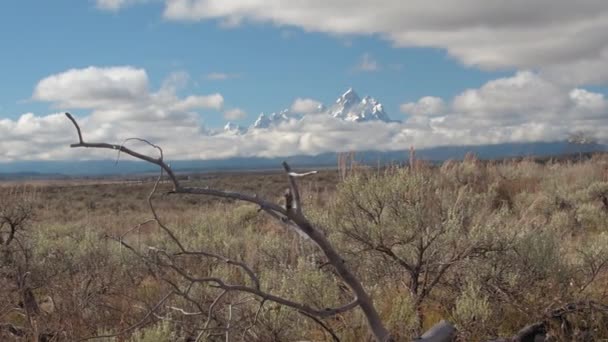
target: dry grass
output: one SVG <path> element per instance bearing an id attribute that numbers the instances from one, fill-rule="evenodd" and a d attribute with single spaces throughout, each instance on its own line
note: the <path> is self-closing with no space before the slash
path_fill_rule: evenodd
<path id="1" fill-rule="evenodd" d="M 608 235 L 608 210 L 601 197 L 608 194 L 608 158 L 599 156 L 581 163 L 522 160 L 487 164 L 470 157 L 463 162 L 451 162 L 439 167 L 420 165 L 410 170 L 395 167 L 379 170 L 356 165 L 342 171 L 326 170 L 301 182 L 307 212 L 324 230 L 372 292 L 380 312 L 397 337 L 407 341 L 419 325 L 427 327 L 443 317 L 458 323 L 463 341 L 509 335 L 525 324 L 539 319 L 546 308 L 577 300 L 592 300 L 607 303 L 608 247 L 600 245 Z M 69 341 L 106 332 L 117 332 L 139 321 L 143 315 L 169 288 L 154 270 L 105 235 L 118 236 L 151 217 L 146 201 L 154 181 L 150 177 L 141 183 L 91 180 L 26 184 L 4 184 L 0 189 L 0 197 L 17 200 L 15 188 L 32 195 L 34 217 L 21 237 L 28 255 L 3 266 L 2 288 L 13 289 L 15 274 L 26 271 L 31 273 L 28 283 L 39 302 L 48 297 L 53 302 L 36 320 L 38 332 L 54 333 L 58 341 Z M 347 302 L 350 296 L 328 267 L 320 267 L 325 260 L 313 246 L 248 205 L 205 197 L 162 195 L 153 197 L 160 216 L 189 247 L 221 253 L 250 264 L 260 274 L 265 289 L 321 308 Z M 352 239 L 352 229 L 377 245 L 399 240 L 416 229 L 427 232 L 457 218 L 462 226 L 450 225 L 444 232 L 468 232 L 473 238 L 506 248 L 457 260 L 419 306 L 423 315 L 417 315 L 410 277 L 396 262 Z M 211 327 L 225 326 L 231 306 L 233 336 L 246 335 L 245 341 L 331 340 L 329 336 L 313 322 L 291 310 L 266 302 L 254 326 L 249 329 L 260 303 L 247 296 L 234 293 L 223 298 L 212 318 Z M 200 316 L 181 316 L 168 305 L 194 312 L 199 309 L 192 303 L 176 300 L 163 307 L 136 334 L 124 333 L 119 340 L 182 340 L 197 333 L 203 324 Z M 279 201 L 287 185 L 284 173 L 220 173 L 189 178 L 186 184 L 242 191 Z M 369 338 L 362 314 L 355 310 L 324 321 L 345 341 L 363 341 Z M 235 282 L 245 281 L 242 275 L 224 264 L 198 258 L 183 263 L 198 276 L 218 275 Z M 147 223 L 124 238 L 144 252 L 148 245 L 172 248 L 156 224 Z M 0 298 L 0 321 L 30 329 L 19 312 L 19 291 L 8 290 Z M 380 214 L 376 226 L 356 211 L 376 206 L 383 198 L 403 200 L 392 217 L 388 210 Z M 442 261 L 436 257 L 467 245 L 458 235 L 446 235 L 431 247 L 431 262 Z M 219 292 L 213 288 L 195 287 L 192 295 L 206 312 Z M 572 324 L 596 324 L 606 322 L 606 316 L 592 313 L 572 320 Z M 411 246 L 395 247 L 395 253 L 407 260 Z M 598 330 L 593 338 L 606 338 L 608 333 Z M 436 269 L 425 266 L 427 276 L 432 277 Z M 361 208 L 348 208 L 355 198 Z M 168 184 L 162 184 L 159 193 L 168 191 Z M 0 339 L 10 336 L 0 331 Z"/>

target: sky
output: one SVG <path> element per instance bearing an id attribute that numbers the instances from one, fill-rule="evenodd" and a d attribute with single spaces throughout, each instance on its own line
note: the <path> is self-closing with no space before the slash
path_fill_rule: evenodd
<path id="1" fill-rule="evenodd" d="M 605 0 L 434 0 L 377 0 L 373 1 L 347 0 L 56 0 L 52 1 L 10 0 L 2 3 L 0 22 L 0 161 L 93 159 L 110 157 L 109 151 L 74 150 L 67 147 L 77 136 L 62 112 L 69 111 L 79 120 L 86 140 L 119 143 L 131 137 L 143 137 L 163 147 L 173 159 L 206 159 L 252 156 L 269 157 L 356 150 L 401 150 L 437 146 L 562 140 L 574 132 L 584 132 L 602 141 L 608 140 L 608 5 Z M 330 105 L 351 86 L 360 94 L 376 97 L 394 122 L 347 122 L 314 112 L 318 104 Z M 260 115 L 288 108 L 299 116 L 266 129 L 251 129 L 238 133 L 222 130 L 228 121 L 246 128 Z"/>

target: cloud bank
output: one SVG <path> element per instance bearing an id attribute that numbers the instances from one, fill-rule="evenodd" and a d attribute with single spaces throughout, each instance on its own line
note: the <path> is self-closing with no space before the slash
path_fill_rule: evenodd
<path id="1" fill-rule="evenodd" d="M 401 105 L 402 122 L 348 122 L 313 113 L 319 103 L 312 99 L 296 98 L 292 108 L 304 113 L 309 112 L 316 115 L 304 115 L 301 120 L 292 119 L 267 129 L 251 129 L 241 135 L 205 127 L 200 114 L 210 110 L 221 116 L 225 98 L 220 94 L 178 96 L 176 92 L 183 84 L 185 75 L 171 74 L 158 90 L 151 90 L 146 70 L 130 66 L 113 67 L 93 67 L 69 70 L 40 80 L 34 89 L 33 100 L 50 102 L 58 111 L 71 110 L 77 116 L 87 140 L 120 143 L 131 136 L 145 138 L 163 147 L 166 157 L 172 159 L 210 159 L 243 156 L 269 157 L 357 150 L 403 150 L 413 145 L 419 148 L 437 146 L 562 140 L 575 131 L 586 131 L 603 140 L 608 140 L 608 101 L 604 95 L 578 87 L 567 86 L 537 72 L 523 71 L 508 77 L 493 80 L 476 89 L 468 89 L 451 99 L 443 99 L 430 95 Z M 113 158 L 113 151 L 75 150 L 67 146 L 76 140 L 76 135 L 68 120 L 60 113 L 40 116 L 27 112 L 16 119 L 0 119 L 0 161 L 23 160 L 56 160 L 76 158 Z M 238 118 L 245 114 L 241 109 L 233 108 L 223 111 L 227 117 Z M 392 112 L 393 120 L 399 114 Z"/>
<path id="2" fill-rule="evenodd" d="M 412 0 L 405 2 L 401 0 L 354 1 L 330 0 L 290 1 L 268 0 L 165 0 L 164 17 L 169 20 L 184 21 L 219 20 L 222 25 L 234 25 L 245 22 L 271 23 L 278 26 L 297 27 L 304 30 L 345 36 L 356 35 L 366 36 L 373 35 L 383 38 L 398 47 L 427 47 L 444 49 L 450 55 L 465 65 L 483 69 L 530 70 L 540 70 L 543 76 L 557 82 L 573 86 L 589 84 L 606 84 L 608 80 L 608 34 L 608 3 L 604 0 L 537 0 L 533 1 L 523 0 L 500 1 L 470 0 L 453 1 L 449 0 Z"/>

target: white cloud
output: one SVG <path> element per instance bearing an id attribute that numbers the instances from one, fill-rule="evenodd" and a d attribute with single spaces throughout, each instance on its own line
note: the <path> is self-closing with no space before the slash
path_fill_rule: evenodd
<path id="1" fill-rule="evenodd" d="M 606 139 L 608 126 L 608 103 L 603 95 L 578 88 L 573 89 L 560 84 L 554 83 L 538 74 L 523 70 L 510 77 L 502 78 L 488 82 L 478 89 L 469 89 L 456 96 L 449 105 L 443 106 L 442 110 L 431 110 L 433 118 L 429 118 L 428 103 L 440 103 L 438 99 L 426 97 L 415 103 L 405 103 L 402 107 L 410 116 L 406 124 L 435 132 L 440 132 L 450 135 L 466 134 L 472 137 L 479 137 L 479 141 L 496 142 L 553 140 L 562 139 L 571 131 L 590 131 Z"/>
<path id="2" fill-rule="evenodd" d="M 445 109 L 445 104 L 442 98 L 435 97 L 431 96 L 427 96 L 420 99 L 416 102 L 412 102 L 403 104 L 400 107 L 401 112 L 415 116 L 433 116 L 442 113 Z"/>
<path id="3" fill-rule="evenodd" d="M 390 41 L 397 47 L 427 47 L 443 49 L 466 65 L 475 66 L 485 69 L 541 69 L 546 76 L 558 81 L 572 85 L 608 82 L 608 36 L 604 34 L 608 29 L 608 3 L 604 0 L 537 0 L 533 1 L 523 0 L 500 1 L 472 0 L 453 1 L 449 0 L 412 0 L 405 2 L 401 0 L 357 1 L 329 0 L 291 1 L 265 0 L 165 0 L 164 16 L 171 20 L 193 21 L 215 19 L 225 22 L 239 22 L 248 21 L 273 23 L 278 26 L 298 27 L 308 31 L 323 32 L 335 35 L 375 35 Z"/>
<path id="4" fill-rule="evenodd" d="M 291 106 L 291 111 L 295 113 L 304 114 L 313 113 L 318 112 L 319 108 L 322 104 L 322 103 L 313 99 L 307 98 L 296 98 Z"/>
<path id="5" fill-rule="evenodd" d="M 33 96 L 35 100 L 51 102 L 54 107 L 64 109 L 92 109 L 91 119 L 101 123 L 107 120 L 150 121 L 169 121 L 174 123 L 191 122 L 196 117 L 195 110 L 213 110 L 220 111 L 223 107 L 224 99 L 221 94 L 199 95 L 191 95 L 184 98 L 177 97 L 176 92 L 186 86 L 189 79 L 188 73 L 182 72 L 176 72 L 169 75 L 164 81 L 160 89 L 152 93 L 149 88 L 149 80 L 145 70 L 129 66 L 119 67 L 90 67 L 82 69 L 73 69 L 47 77 L 40 81 L 35 88 Z"/>
<path id="6" fill-rule="evenodd" d="M 369 72 L 377 71 L 381 68 L 380 67 L 377 61 L 368 53 L 364 53 L 361 57 L 359 62 L 355 67 L 356 70 L 360 71 Z"/>
<path id="7" fill-rule="evenodd" d="M 107 103 L 130 102 L 148 95 L 148 77 L 145 70 L 127 66 L 123 67 L 110 67 L 106 68 L 90 67 L 82 69 L 73 69 L 45 78 L 38 83 L 34 90 L 33 99 L 43 101 L 54 102 L 58 107 L 94 108 Z"/>
<path id="8" fill-rule="evenodd" d="M 205 96 L 199 96 L 191 95 L 182 100 L 178 100 L 171 108 L 172 109 L 180 111 L 189 111 L 197 109 L 210 109 L 221 110 L 223 106 L 224 100 L 223 96 L 218 93 L 213 94 Z"/>
<path id="9" fill-rule="evenodd" d="M 22 115 L 16 120 L 4 119 L 0 119 L 0 161 L 21 160 L 49 159 L 56 158 L 61 147 L 70 143 L 72 135 L 70 124 L 65 118 L 63 114 L 53 114 L 45 116 L 37 116 L 32 113 L 27 113 Z"/>
<path id="10" fill-rule="evenodd" d="M 239 108 L 235 108 L 227 110 L 224 113 L 224 117 L 225 119 L 234 121 L 243 119 L 247 115 L 245 111 Z"/>
<path id="11" fill-rule="evenodd" d="M 521 71 L 514 76 L 490 81 L 478 89 L 467 90 L 455 98 L 453 105 L 455 110 L 476 113 L 483 115 L 490 113 L 502 116 L 520 115 L 532 111 L 554 111 L 564 107 L 568 98 L 564 94 L 564 87 L 551 82 L 535 73 L 527 71 Z"/>
<path id="12" fill-rule="evenodd" d="M 479 88 L 466 90 L 449 100 L 430 96 L 402 105 L 402 109 L 409 115 L 404 123 L 367 122 L 363 123 L 344 122 L 326 115 L 306 115 L 302 120 L 292 119 L 268 129 L 250 130 L 242 135 L 215 133 L 205 128 L 201 119 L 194 111 L 198 109 L 223 109 L 223 98 L 220 94 L 180 96 L 165 90 L 149 92 L 147 84 L 140 86 L 146 72 L 132 67 L 120 72 L 123 82 L 114 82 L 112 77 L 97 71 L 92 74 L 107 82 L 101 87 L 90 81 L 91 70 L 83 69 L 82 75 L 72 71 L 47 78 L 40 90 L 40 97 L 58 104 L 67 103 L 90 109 L 92 113 L 78 118 L 87 140 L 120 143 L 126 138 L 140 136 L 162 146 L 168 159 L 197 159 L 225 158 L 237 156 L 259 156 L 268 157 L 352 150 L 403 150 L 412 145 L 421 148 L 442 145 L 458 145 L 551 140 L 565 139 L 572 132 L 587 132 L 603 141 L 608 141 L 608 101 L 604 95 L 582 88 L 568 87 L 552 81 L 539 73 L 524 71 L 488 82 Z M 38 159 L 111 158 L 115 156 L 112 151 L 75 150 L 68 147 L 77 137 L 68 120 L 59 113 L 43 116 L 27 113 L 16 119 L 0 119 L 0 161 Z M 73 89 L 73 87 L 90 87 L 92 84 L 104 90 L 104 96 L 94 100 L 89 89 Z M 317 101 L 299 98 L 292 107 L 311 108 Z M 135 95 L 125 97 L 117 96 L 112 84 Z M 243 114 L 239 108 L 224 111 L 226 116 L 239 117 Z M 62 91 L 54 91 L 55 87 L 45 88 L 53 83 Z"/>
<path id="13" fill-rule="evenodd" d="M 115 11 L 133 4 L 146 2 L 151 0 L 96 0 L 96 7 L 102 10 L 111 11 Z"/>
<path id="14" fill-rule="evenodd" d="M 124 6 L 127 1 L 125 0 L 96 0 L 97 7 L 104 10 L 117 10 Z"/>
<path id="15" fill-rule="evenodd" d="M 226 73 L 214 72 L 206 75 L 205 78 L 208 80 L 226 80 L 230 79 L 239 78 L 240 76 L 239 74 L 233 73 Z"/>

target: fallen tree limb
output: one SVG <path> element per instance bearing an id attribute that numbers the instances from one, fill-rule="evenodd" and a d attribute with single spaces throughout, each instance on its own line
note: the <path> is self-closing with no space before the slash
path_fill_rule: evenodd
<path id="1" fill-rule="evenodd" d="M 364 288 L 359 279 L 347 265 L 334 247 L 321 230 L 310 222 L 303 212 L 299 190 L 296 179 L 313 173 L 297 173 L 292 171 L 289 165 L 285 161 L 283 164 L 293 202 L 291 206 L 284 207 L 278 204 L 262 199 L 255 195 L 248 195 L 237 192 L 199 187 L 183 187 L 168 163 L 164 161 L 163 150 L 158 146 L 143 139 L 137 139 L 157 149 L 160 155 L 156 158 L 142 154 L 121 145 L 105 143 L 90 143 L 85 141 L 81 129 L 73 116 L 69 113 L 65 113 L 66 117 L 71 121 L 77 131 L 78 143 L 70 144 L 71 148 L 92 148 L 109 149 L 124 153 L 138 159 L 158 166 L 162 172 L 166 173 L 173 186 L 171 193 L 205 195 L 243 201 L 255 204 L 272 217 L 289 226 L 294 226 L 316 244 L 326 256 L 329 262 L 335 269 L 337 273 L 353 292 L 355 300 L 337 309 L 323 310 L 315 310 L 304 304 L 295 303 L 263 292 L 258 289 L 246 286 L 226 284 L 221 279 L 192 277 L 170 263 L 164 266 L 169 266 L 186 278 L 193 282 L 204 283 L 211 283 L 224 290 L 246 292 L 259 296 L 263 299 L 277 302 L 318 317 L 325 317 L 359 307 L 365 316 L 370 330 L 376 339 L 381 342 L 392 341 L 391 335 L 384 325 L 371 297 Z M 170 230 L 165 226 L 160 226 L 175 240 Z M 232 264 L 250 271 L 237 262 Z M 187 251 L 178 243 L 182 253 Z M 158 217 L 154 212 L 156 221 L 160 223 Z M 247 272 L 251 277 L 253 272 Z M 254 284 L 256 282 L 253 274 Z M 124 241 L 119 241 L 124 245 Z"/>
<path id="2" fill-rule="evenodd" d="M 455 340 L 457 330 L 453 325 L 446 321 L 442 320 L 426 332 L 419 338 L 414 341 L 419 342 L 449 342 Z"/>

